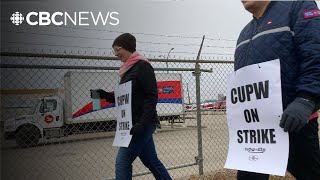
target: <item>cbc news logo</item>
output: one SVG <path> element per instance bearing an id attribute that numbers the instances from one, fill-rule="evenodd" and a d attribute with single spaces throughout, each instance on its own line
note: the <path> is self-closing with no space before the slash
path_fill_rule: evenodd
<path id="1" fill-rule="evenodd" d="M 98 12 L 98 13 L 82 11 L 84 12 L 75 12 L 71 13 L 65 12 L 55 12 L 51 14 L 51 13 L 45 11 L 42 11 L 38 12 L 31 12 L 27 13 L 26 17 L 24 18 L 23 14 L 19 12 L 16 12 L 11 15 L 10 19 L 13 24 L 18 26 L 18 25 L 22 24 L 25 19 L 27 23 L 27 24 L 33 26 L 39 25 L 40 26 L 46 26 L 52 24 L 56 25 L 57 26 L 65 25 L 65 26 L 69 24 L 77 26 L 89 26 L 94 25 L 96 26 L 100 24 L 105 25 L 109 25 L 107 24 L 114 26 L 118 25 L 120 22 L 119 18 L 117 16 L 120 14 L 117 12 Z"/>
<path id="2" fill-rule="evenodd" d="M 19 12 L 15 12 L 15 14 L 14 12 L 10 18 L 11 22 L 16 25 L 18 26 L 19 25 L 23 22 L 24 18 L 24 16 Z"/>

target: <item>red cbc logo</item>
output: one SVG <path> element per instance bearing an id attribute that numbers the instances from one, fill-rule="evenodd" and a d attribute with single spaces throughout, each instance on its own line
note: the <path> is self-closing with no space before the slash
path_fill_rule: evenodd
<path id="1" fill-rule="evenodd" d="M 48 115 L 44 117 L 46 118 L 43 120 L 47 123 L 52 123 L 53 121 L 53 116 L 52 115 Z"/>

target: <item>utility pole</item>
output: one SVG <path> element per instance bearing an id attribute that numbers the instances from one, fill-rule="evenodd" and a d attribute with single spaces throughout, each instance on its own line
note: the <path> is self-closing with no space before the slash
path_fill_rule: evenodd
<path id="1" fill-rule="evenodd" d="M 190 96 L 189 92 L 188 83 L 187 84 L 187 90 L 188 100 L 189 104 L 191 104 L 190 100 Z"/>
<path id="2" fill-rule="evenodd" d="M 194 72 L 196 79 L 196 98 L 197 114 L 197 126 L 198 144 L 198 155 L 197 160 L 199 167 L 199 174 L 200 176 L 203 175 L 203 156 L 202 139 L 202 131 L 201 129 L 202 125 L 201 121 L 200 98 L 201 93 L 200 92 L 200 77 L 201 73 L 200 70 L 200 66 L 199 61 L 202 48 L 205 37 L 206 36 L 203 36 L 201 44 L 197 57 L 195 67 L 195 74 Z"/>

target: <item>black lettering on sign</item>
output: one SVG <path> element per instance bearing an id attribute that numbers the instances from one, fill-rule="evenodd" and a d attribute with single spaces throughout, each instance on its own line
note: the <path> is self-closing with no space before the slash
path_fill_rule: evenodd
<path id="1" fill-rule="evenodd" d="M 122 111 L 121 109 L 121 118 L 125 118 L 125 113 L 126 115 L 125 110 L 124 108 Z"/>
<path id="2" fill-rule="evenodd" d="M 244 136 L 245 142 L 246 143 L 248 143 L 248 134 L 249 130 L 243 130 L 245 137 Z"/>
<path id="3" fill-rule="evenodd" d="M 256 143 L 256 139 L 257 141 L 256 136 L 256 131 L 254 130 L 250 130 L 250 143 Z"/>
<path id="4" fill-rule="evenodd" d="M 260 122 L 259 119 L 258 113 L 256 108 L 254 109 L 250 109 L 250 111 L 246 109 L 245 111 L 244 109 L 244 116 L 247 123 L 256 122 Z"/>
<path id="5" fill-rule="evenodd" d="M 129 130 L 129 122 L 119 122 L 119 130 Z"/>
<path id="6" fill-rule="evenodd" d="M 231 89 L 231 100 L 232 104 L 236 104 L 238 100 L 236 96 L 237 94 L 237 92 L 235 88 Z"/>
<path id="7" fill-rule="evenodd" d="M 239 140 L 237 140 L 239 144 L 244 143 L 270 144 L 274 144 L 276 143 L 275 136 L 275 129 L 257 129 L 255 130 L 239 130 L 237 131 L 238 139 Z"/>
<path id="8" fill-rule="evenodd" d="M 253 86 L 250 84 L 245 86 L 247 96 L 247 100 L 250 101 L 251 99 L 250 95 L 253 93 Z"/>
<path id="9" fill-rule="evenodd" d="M 244 88 L 244 86 L 239 87 L 237 88 L 238 92 L 238 97 L 240 102 L 245 102 L 246 100 Z"/>
<path id="10" fill-rule="evenodd" d="M 269 80 L 265 80 L 267 81 L 262 81 L 257 83 L 249 84 L 231 89 L 231 100 L 232 104 L 235 104 L 239 102 L 242 103 L 247 101 L 251 101 L 252 99 L 251 95 L 254 94 L 255 94 L 255 98 L 258 100 L 264 98 L 268 98 L 269 96 Z"/>
<path id="11" fill-rule="evenodd" d="M 259 82 L 257 86 L 257 83 L 254 83 L 254 88 L 256 96 L 257 99 L 261 99 L 263 95 L 263 98 L 268 98 L 269 96 L 269 80 L 266 80 L 263 85 L 263 82 Z"/>
<path id="12" fill-rule="evenodd" d="M 239 144 L 243 143 L 242 131 L 240 130 L 237 131 L 238 139 L 238 143 L 241 143 Z"/>
<path id="13" fill-rule="evenodd" d="M 126 104 L 130 103 L 129 102 L 129 94 L 124 94 L 126 95 L 122 95 L 117 98 L 118 104 L 118 106 Z"/>

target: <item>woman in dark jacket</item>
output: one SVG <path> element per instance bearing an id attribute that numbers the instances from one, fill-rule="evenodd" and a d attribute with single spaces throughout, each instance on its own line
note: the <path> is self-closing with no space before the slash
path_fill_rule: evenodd
<path id="1" fill-rule="evenodd" d="M 112 46 L 114 54 L 123 62 L 119 71 L 119 76 L 121 77 L 120 84 L 132 81 L 132 122 L 133 126 L 129 133 L 133 136 L 128 148 L 124 147 L 120 147 L 116 159 L 116 180 L 123 180 L 132 179 L 132 164 L 136 157 L 139 157 L 143 163 L 152 173 L 156 179 L 167 180 L 171 178 L 165 167 L 158 158 L 155 148 L 154 141 L 152 135 L 154 132 L 159 121 L 158 121 L 156 108 L 158 96 L 156 80 L 154 70 L 148 60 L 136 52 L 136 40 L 134 36 L 128 33 L 124 33 L 115 39 Z M 100 96 L 108 101 L 114 101 L 114 95 L 103 91 Z"/>

